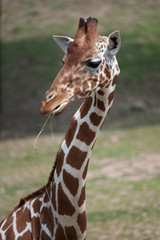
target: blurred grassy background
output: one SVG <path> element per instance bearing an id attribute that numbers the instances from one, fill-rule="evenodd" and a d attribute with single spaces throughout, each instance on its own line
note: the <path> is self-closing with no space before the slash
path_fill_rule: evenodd
<path id="1" fill-rule="evenodd" d="M 98 1 L 94 0 L 84 1 L 76 1 L 72 0 L 64 1 L 38 0 L 32 1 L 26 0 L 10 2 L 6 0 L 2 2 L 2 54 L 3 120 L 3 135 L 14 133 L 21 134 L 25 132 L 30 133 L 37 130 L 44 119 L 40 115 L 39 109 L 41 104 L 41 100 L 45 92 L 50 86 L 54 78 L 61 67 L 61 59 L 63 54 L 52 40 L 52 35 L 55 34 L 74 36 L 78 23 L 80 17 L 87 17 L 91 15 L 99 18 L 98 30 L 101 35 L 107 35 L 116 29 L 120 29 L 122 40 L 122 47 L 118 59 L 121 70 L 121 74 L 118 83 L 115 103 L 113 109 L 111 124 L 115 123 L 115 119 L 119 118 L 118 122 L 124 125 L 132 119 L 133 123 L 139 122 L 139 116 L 141 122 L 157 122 L 157 113 L 159 116 L 159 98 L 160 86 L 159 82 L 160 70 L 159 66 L 160 58 L 160 44 L 158 40 L 160 35 L 159 24 L 159 1 L 137 1 L 128 1 L 124 0 L 120 1 Z M 61 130 L 59 124 L 65 126 L 63 119 L 70 119 L 67 110 L 64 116 L 58 117 L 58 123 L 56 129 Z M 140 110 L 146 110 L 145 117 L 138 115 L 142 115 L 140 113 L 128 112 L 140 105 Z"/>
<path id="2" fill-rule="evenodd" d="M 94 16 L 99 19 L 98 32 L 102 35 L 107 35 L 118 28 L 121 32 L 122 44 L 121 50 L 117 57 L 121 71 L 118 81 L 114 104 L 111 112 L 103 128 L 94 150 L 88 176 L 87 189 L 88 235 L 88 239 L 124 239 L 158 240 L 160 235 L 160 197 L 159 193 L 160 169 L 160 152 L 159 148 L 160 130 L 160 44 L 160 30 L 159 26 L 160 18 L 159 14 L 160 4 L 159 0 L 137 0 L 133 1 L 119 0 L 86 1 L 82 0 L 61 0 L 57 1 L 45 0 L 17 0 L 13 1 L 2 0 L 1 7 L 1 52 L 2 62 L 1 66 L 3 110 L 2 118 L 0 152 L 0 219 L 4 218 L 21 197 L 44 184 L 48 176 L 59 145 L 70 120 L 78 104 L 70 105 L 62 114 L 54 119 L 53 126 L 55 138 L 54 143 L 48 134 L 41 137 L 38 147 L 38 164 L 33 148 L 33 142 L 36 135 L 45 120 L 40 114 L 41 100 L 45 92 L 49 87 L 62 65 L 61 61 L 63 54 L 51 38 L 53 34 L 67 35 L 73 37 L 80 17 Z M 46 133 L 50 130 L 48 126 Z"/>

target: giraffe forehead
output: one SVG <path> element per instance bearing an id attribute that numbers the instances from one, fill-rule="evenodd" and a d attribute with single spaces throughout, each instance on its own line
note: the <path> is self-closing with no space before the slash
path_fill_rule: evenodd
<path id="1" fill-rule="evenodd" d="M 96 58 L 99 53 L 101 55 L 106 50 L 108 41 L 108 37 L 96 35 L 98 36 L 93 40 L 89 42 L 88 40 L 84 40 L 84 41 L 79 43 L 79 42 L 74 41 L 69 43 L 68 49 L 67 53 L 64 58 L 65 62 L 69 65 L 77 63 L 78 64 L 86 60 Z"/>
<path id="2" fill-rule="evenodd" d="M 68 47 L 68 52 L 66 56 L 66 61 L 68 57 L 69 59 L 70 57 L 70 61 L 72 58 L 72 62 L 74 60 L 78 60 L 79 63 L 81 59 L 90 58 L 92 58 L 95 54 L 96 56 L 97 51 L 96 44 L 95 45 L 96 41 L 95 39 L 95 43 L 91 45 L 88 45 L 86 41 L 82 46 L 75 43 L 76 42 L 71 42 Z"/>

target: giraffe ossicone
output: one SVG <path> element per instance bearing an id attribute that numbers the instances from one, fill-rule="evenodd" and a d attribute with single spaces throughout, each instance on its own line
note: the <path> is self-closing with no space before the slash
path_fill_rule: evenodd
<path id="1" fill-rule="evenodd" d="M 46 93 L 42 101 L 41 112 L 44 116 L 53 112 L 55 114 L 61 113 L 70 102 L 84 97 L 84 102 L 72 118 L 69 128 L 61 145 L 57 154 L 55 162 L 46 185 L 35 192 L 23 198 L 5 220 L 0 224 L 0 239 L 5 240 L 13 239 L 20 240 L 36 239 L 45 240 L 82 240 L 86 239 L 86 206 L 85 189 L 88 166 L 91 153 L 96 140 L 105 118 L 112 105 L 117 78 L 120 72 L 116 57 L 121 45 L 120 35 L 119 31 L 115 31 L 107 37 L 101 36 L 97 33 L 97 19 L 89 17 L 88 19 L 80 18 L 79 25 L 74 39 L 67 37 L 54 35 L 53 37 L 56 42 L 65 53 L 63 60 L 64 64 L 62 68 L 53 82 L 50 89 Z"/>

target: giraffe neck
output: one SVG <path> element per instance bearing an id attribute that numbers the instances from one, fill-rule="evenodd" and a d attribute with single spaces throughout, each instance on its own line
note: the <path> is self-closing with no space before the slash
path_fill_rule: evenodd
<path id="1" fill-rule="evenodd" d="M 72 120 L 70 126 L 58 152 L 55 164 L 50 176 L 48 183 L 45 187 L 21 200 L 12 213 L 1 223 L 0 230 L 0 238 L 5 239 L 20 237 L 23 231 L 23 239 L 29 239 L 32 234 L 35 239 L 47 239 L 60 239 L 69 239 L 86 240 L 86 222 L 85 189 L 87 171 L 90 155 L 99 132 L 106 116 L 112 104 L 115 87 L 115 80 L 113 85 L 103 91 L 101 90 L 92 94 L 92 96 L 86 99 L 78 111 L 77 111 Z"/>
<path id="2" fill-rule="evenodd" d="M 52 202 L 54 209 L 54 215 L 57 215 L 58 220 L 63 229 L 65 229 L 65 226 L 69 224 L 68 228 L 69 227 L 74 227 L 77 233 L 78 239 L 85 239 L 86 233 L 86 212 L 85 189 L 87 172 L 88 168 L 88 164 L 92 150 L 96 140 L 105 118 L 112 104 L 115 85 L 107 89 L 93 93 L 91 97 L 89 97 L 84 101 L 82 105 L 78 110 L 73 117 L 67 133 L 61 145 L 56 159 L 54 171 L 53 170 L 50 179 L 52 178 L 51 190 Z"/>
<path id="3" fill-rule="evenodd" d="M 54 179 L 63 182 L 64 178 L 60 176 L 63 175 L 63 171 L 65 170 L 72 176 L 81 180 L 85 183 L 86 182 L 87 168 L 91 153 L 96 140 L 104 121 L 107 114 L 113 102 L 113 98 L 115 87 L 114 85 L 103 91 L 101 90 L 92 94 L 92 96 L 87 98 L 83 103 L 73 117 L 71 123 L 64 139 L 60 147 L 57 157 L 57 163 L 56 170 L 54 173 Z M 60 157 L 60 162 L 58 161 Z"/>

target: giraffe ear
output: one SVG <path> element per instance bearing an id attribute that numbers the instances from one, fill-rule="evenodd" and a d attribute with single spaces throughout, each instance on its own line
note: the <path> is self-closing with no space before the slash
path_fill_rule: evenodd
<path id="1" fill-rule="evenodd" d="M 109 42 L 107 53 L 107 55 L 109 55 L 111 57 L 117 54 L 121 46 L 121 43 L 120 32 L 117 30 L 115 31 L 108 36 Z"/>
<path id="2" fill-rule="evenodd" d="M 67 53 L 67 49 L 70 42 L 74 40 L 73 39 L 69 37 L 63 36 L 61 36 L 53 35 L 53 38 L 55 41 L 60 47 L 63 51 L 65 53 Z"/>

